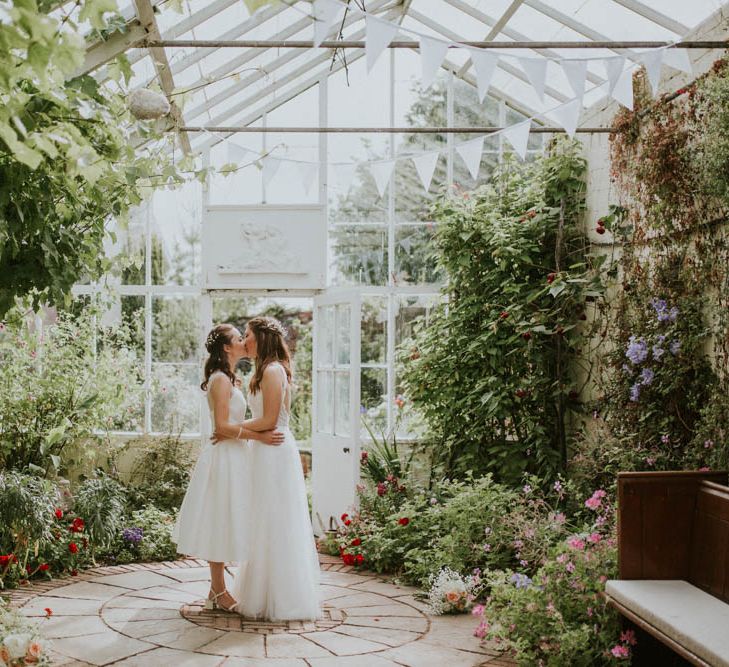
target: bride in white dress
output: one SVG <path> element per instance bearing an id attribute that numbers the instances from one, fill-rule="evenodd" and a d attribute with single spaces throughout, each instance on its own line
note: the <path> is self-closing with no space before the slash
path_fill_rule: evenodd
<path id="1" fill-rule="evenodd" d="M 287 620 L 313 620 L 320 617 L 319 592 L 319 565 L 309 513 L 306 491 L 300 457 L 296 442 L 289 428 L 291 397 L 290 355 L 284 339 L 284 328 L 275 318 L 257 317 L 248 322 L 244 338 L 246 355 L 255 359 L 255 371 L 250 382 L 249 401 L 253 417 L 241 425 L 254 431 L 269 431 L 274 428 L 284 434 L 284 441 L 279 447 L 266 447 L 257 442 L 252 442 L 250 456 L 252 506 L 249 515 L 251 519 L 249 539 L 231 592 L 238 601 L 238 613 L 246 617 L 276 621 Z"/>
<path id="2" fill-rule="evenodd" d="M 238 361 L 246 355 L 243 336 L 231 324 L 222 324 L 215 327 L 207 337 L 206 348 L 210 356 L 206 362 L 202 390 L 206 391 L 211 420 L 218 440 L 203 447 L 191 477 L 173 532 L 173 541 L 177 543 L 178 552 L 210 561 L 211 584 L 207 607 L 235 611 L 235 599 L 225 590 L 224 567 L 226 562 L 237 561 L 247 548 L 250 540 L 248 520 L 251 512 L 251 473 L 250 468 L 251 446 L 247 439 L 258 440 L 262 448 L 274 450 L 285 438 L 282 430 L 260 429 L 252 430 L 243 425 L 246 411 L 246 401 L 241 391 L 236 386 L 235 367 Z"/>

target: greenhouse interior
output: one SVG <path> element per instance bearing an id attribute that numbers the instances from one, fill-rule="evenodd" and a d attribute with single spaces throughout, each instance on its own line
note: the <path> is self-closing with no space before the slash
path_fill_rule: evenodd
<path id="1" fill-rule="evenodd" d="M 729 25 L 729 3 L 715 0 L 0 0 L 0 652 L 0 665 L 288 667 L 729 666 Z"/>

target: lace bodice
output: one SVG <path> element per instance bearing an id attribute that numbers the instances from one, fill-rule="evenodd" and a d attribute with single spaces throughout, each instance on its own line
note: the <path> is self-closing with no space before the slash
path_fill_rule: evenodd
<path id="1" fill-rule="evenodd" d="M 242 422 L 245 420 L 247 406 L 245 397 L 239 388 L 229 385 L 229 379 L 223 372 L 217 371 L 210 376 L 210 383 L 216 375 L 221 375 L 225 378 L 225 382 L 231 387 L 229 410 L 229 421 L 237 423 Z M 210 415 L 211 424 L 215 424 L 214 408 L 210 391 L 207 391 L 207 399 Z"/>
<path id="2" fill-rule="evenodd" d="M 277 368 L 280 374 L 283 391 L 281 407 L 276 425 L 277 430 L 289 429 L 289 421 L 290 389 L 286 373 L 282 365 L 276 362 L 270 366 Z M 249 402 L 251 409 L 253 418 L 257 419 L 263 416 L 263 395 L 261 391 L 249 394 Z"/>

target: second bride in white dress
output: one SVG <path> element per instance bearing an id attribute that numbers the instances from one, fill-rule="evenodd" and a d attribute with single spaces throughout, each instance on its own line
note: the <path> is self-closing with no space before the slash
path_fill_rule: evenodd
<path id="1" fill-rule="evenodd" d="M 244 338 L 246 355 L 255 359 L 255 371 L 249 386 L 249 403 L 253 417 L 243 423 L 244 428 L 256 431 L 278 430 L 284 434 L 284 442 L 275 448 L 252 441 L 250 450 L 251 496 L 250 520 L 246 553 L 241 556 L 241 563 L 231 591 L 238 602 L 237 612 L 246 617 L 270 620 L 313 620 L 320 617 L 319 589 L 319 563 L 309 514 L 306 490 L 298 447 L 289 427 L 291 396 L 290 355 L 285 342 L 283 326 L 275 318 L 257 317 L 249 321 Z"/>

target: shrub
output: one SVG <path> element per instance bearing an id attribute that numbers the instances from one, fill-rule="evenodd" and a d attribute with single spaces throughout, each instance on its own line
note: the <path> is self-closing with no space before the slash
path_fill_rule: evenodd
<path id="1" fill-rule="evenodd" d="M 606 665 L 629 658 L 634 638 L 632 633 L 620 633 L 619 614 L 609 607 L 603 594 L 605 581 L 617 575 L 615 539 L 612 534 L 611 507 L 605 503 L 604 491 L 597 491 L 587 502 L 598 512 L 597 520 L 555 547 L 548 558 L 532 577 L 509 569 L 485 573 L 484 578 L 490 590 L 486 603 L 474 607 L 473 613 L 481 620 L 474 634 L 505 650 L 513 651 L 519 665 L 550 667 Z"/>
<path id="2" fill-rule="evenodd" d="M 125 491 L 120 484 L 108 476 L 101 474 L 99 476 L 86 480 L 79 486 L 74 498 L 74 508 L 77 513 L 85 518 L 87 531 L 91 540 L 92 555 L 96 549 L 109 546 L 120 529 L 123 518 L 125 503 Z"/>
<path id="3" fill-rule="evenodd" d="M 169 560 L 175 559 L 177 554 L 176 547 L 171 538 L 176 515 L 176 511 L 169 513 L 150 505 L 144 509 L 133 511 L 130 516 L 126 518 L 122 528 L 116 533 L 113 543 L 103 556 L 106 561 L 120 564 L 134 562 Z"/>

